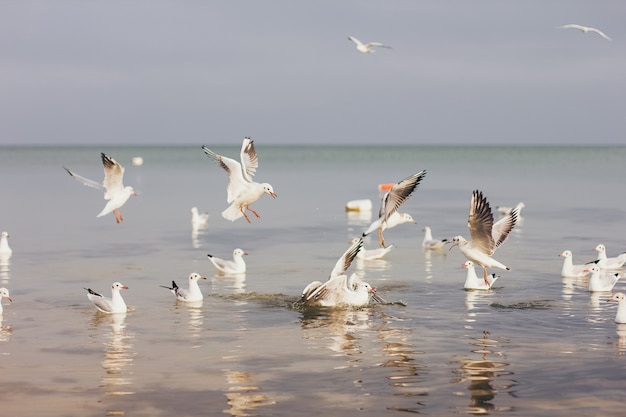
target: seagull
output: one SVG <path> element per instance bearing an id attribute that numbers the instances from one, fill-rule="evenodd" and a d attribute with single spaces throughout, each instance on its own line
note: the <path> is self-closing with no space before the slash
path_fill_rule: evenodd
<path id="1" fill-rule="evenodd" d="M 206 278 L 197 273 L 191 273 L 189 276 L 189 289 L 183 289 L 179 287 L 173 280 L 172 283 L 172 287 L 162 286 L 161 287 L 168 289 L 176 296 L 177 300 L 184 302 L 195 302 L 203 300 L 203 295 L 199 287 L 198 282 L 200 280 L 206 280 Z"/>
<path id="2" fill-rule="evenodd" d="M 225 260 L 214 256 L 210 254 L 207 255 L 212 263 L 217 269 L 219 273 L 224 274 L 242 274 L 246 272 L 246 265 L 243 259 L 243 255 L 248 255 L 248 253 L 239 248 L 235 248 L 233 252 L 233 261 Z"/>
<path id="3" fill-rule="evenodd" d="M 576 29 L 580 30 L 583 34 L 585 34 L 589 32 L 594 32 L 596 33 L 605 39 L 611 41 L 611 38 L 598 29 L 591 27 L 584 26 L 576 24 L 568 24 L 560 26 L 556 28 L 565 29 Z"/>
<path id="4" fill-rule="evenodd" d="M 7 288 L 3 287 L 1 288 L 0 289 L 0 315 L 2 315 L 3 311 L 3 307 L 1 302 L 2 298 L 6 298 L 10 301 L 8 302 L 12 302 L 12 298 L 10 296 L 9 291 Z"/>
<path id="5" fill-rule="evenodd" d="M 486 290 L 490 289 L 499 277 L 494 274 L 488 275 L 488 284 L 482 279 L 478 278 L 476 274 L 473 262 L 468 260 L 461 266 L 467 270 L 467 274 L 464 286 L 465 289 Z"/>
<path id="6" fill-rule="evenodd" d="M 621 292 L 613 295 L 607 300 L 610 302 L 618 302 L 618 306 L 617 313 L 615 318 L 615 322 L 621 324 L 626 323 L 626 296 Z"/>
<path id="7" fill-rule="evenodd" d="M 573 264 L 573 256 L 571 250 L 564 250 L 559 256 L 564 258 L 564 260 L 561 273 L 562 277 L 579 278 L 584 277 L 590 273 L 585 270 L 591 265 L 585 264 Z"/>
<path id="8" fill-rule="evenodd" d="M 379 213 L 379 218 L 373 222 L 367 230 L 363 233 L 363 237 L 378 229 L 378 242 L 381 247 L 385 247 L 385 243 L 383 233 L 384 230 L 406 222 L 417 222 L 408 214 L 402 214 L 397 212 L 398 208 L 407 200 L 418 187 L 420 183 L 426 174 L 425 169 L 404 179 L 393 185 L 391 189 L 382 197 Z"/>
<path id="9" fill-rule="evenodd" d="M 110 298 L 105 297 L 89 288 L 85 288 L 88 293 L 87 295 L 89 299 L 99 311 L 110 314 L 117 313 L 123 313 L 127 312 L 127 307 L 120 293 L 120 289 L 128 289 L 128 287 L 118 282 L 114 282 L 111 287 L 112 291 L 112 297 Z"/>
<path id="10" fill-rule="evenodd" d="M 341 306 L 365 306 L 372 300 L 382 303 L 382 299 L 375 294 L 375 290 L 369 283 L 362 281 L 355 273 L 348 277 L 345 273 L 363 246 L 363 238 L 357 238 L 337 262 L 326 282 L 314 281 L 306 286 L 300 298 L 295 304 L 298 305 L 308 305 L 332 307 Z"/>
<path id="11" fill-rule="evenodd" d="M 472 194 L 468 221 L 468 225 L 472 241 L 468 241 L 460 235 L 453 238 L 450 250 L 457 245 L 466 258 L 483 267 L 485 284 L 489 285 L 487 268 L 494 267 L 509 270 L 511 269 L 491 257 L 499 246 L 505 242 L 509 234 L 516 224 L 518 217 L 518 212 L 516 207 L 494 224 L 493 214 L 490 206 L 486 198 L 481 191 L 475 190 Z"/>
<path id="12" fill-rule="evenodd" d="M 191 215 L 192 213 L 191 221 L 193 230 L 198 230 L 207 228 L 208 224 L 209 212 L 199 213 L 198 208 L 194 206 L 191 209 Z"/>
<path id="13" fill-rule="evenodd" d="M 600 269 L 607 270 L 621 270 L 623 266 L 626 262 L 626 252 L 621 254 L 616 257 L 612 257 L 608 258 L 606 254 L 606 247 L 602 244 L 598 244 L 593 250 L 597 251 L 598 253 L 597 263 Z"/>
<path id="14" fill-rule="evenodd" d="M 104 180 L 102 184 L 92 180 L 83 177 L 71 171 L 67 167 L 63 167 L 68 173 L 72 177 L 87 186 L 105 191 L 104 199 L 109 201 L 103 209 L 96 217 L 100 217 L 113 212 L 116 222 L 119 223 L 124 219 L 119 209 L 123 206 L 130 197 L 137 195 L 132 186 L 123 186 L 123 177 L 125 169 L 117 162 L 112 158 L 101 152 L 101 157 L 104 168 Z"/>
<path id="15" fill-rule="evenodd" d="M 367 249 L 362 248 L 357 254 L 355 258 L 363 260 L 374 260 L 382 258 L 394 248 L 393 244 L 383 248 Z M 351 242 L 350 240 L 350 244 L 353 244 L 361 238 L 356 237 Z"/>
<path id="16" fill-rule="evenodd" d="M 518 213 L 518 217 L 521 217 L 521 210 L 526 207 L 525 203 L 521 202 L 519 203 L 518 203 L 516 207 L 498 206 L 497 205 L 496 209 L 501 217 L 509 213 L 512 209 L 517 209 Z"/>
<path id="17" fill-rule="evenodd" d="M 8 240 L 9 236 L 8 232 L 4 231 L 1 233 L 0 242 L 0 255 L 8 255 L 12 254 L 12 250 L 9 245 Z"/>
<path id="18" fill-rule="evenodd" d="M 240 155 L 241 163 L 227 157 L 219 155 L 204 146 L 202 148 L 206 155 L 213 159 L 216 162 L 228 173 L 229 179 L 227 189 L 227 202 L 232 204 L 221 213 L 224 218 L 233 222 L 243 216 L 250 224 L 250 220 L 244 210 L 251 211 L 258 219 L 260 215 L 248 206 L 255 202 L 264 194 L 268 194 L 272 197 L 277 198 L 273 188 L 269 183 L 259 183 L 252 181 L 258 167 L 258 158 L 253 143 L 250 137 L 245 137 L 243 141 Z"/>
<path id="19" fill-rule="evenodd" d="M 359 52 L 369 54 L 369 53 L 373 53 L 376 51 L 372 48 L 375 47 L 380 47 L 384 48 L 393 49 L 389 46 L 383 44 L 379 42 L 369 42 L 371 43 L 364 44 L 360 41 L 354 37 L 350 36 L 349 35 L 347 39 L 355 43 L 356 44 L 356 48 Z"/>
<path id="20" fill-rule="evenodd" d="M 433 239 L 432 232 L 430 227 L 426 226 L 423 230 L 425 233 L 424 238 L 422 244 L 422 248 L 426 250 L 441 250 L 446 244 L 451 243 L 446 239 L 440 239 L 442 240 Z"/>
<path id="21" fill-rule="evenodd" d="M 600 275 L 601 269 L 596 265 L 594 264 L 586 269 L 586 272 L 591 272 L 588 289 L 591 292 L 598 292 L 611 291 L 621 276 L 617 273 L 609 275 L 603 276 Z"/>

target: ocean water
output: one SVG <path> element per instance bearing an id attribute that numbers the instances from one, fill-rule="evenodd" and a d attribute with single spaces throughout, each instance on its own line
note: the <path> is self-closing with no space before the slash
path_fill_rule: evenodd
<path id="1" fill-rule="evenodd" d="M 620 415 L 626 386 L 626 330 L 613 322 L 617 305 L 607 302 L 609 293 L 589 294 L 585 280 L 562 279 L 560 252 L 571 249 L 576 264 L 595 259 L 594 246 L 604 242 L 611 257 L 626 250 L 626 198 L 623 169 L 626 162 L 626 147 L 278 147 L 256 143 L 260 164 L 255 180 L 273 184 L 277 199 L 266 196 L 253 205 L 262 218 L 232 223 L 219 216 L 226 207 L 226 174 L 197 147 L 0 147 L 0 229 L 9 231 L 13 256 L 0 260 L 0 285 L 10 289 L 13 303 L 4 305 L 0 335 L 0 407 L 4 416 L 283 416 L 480 415 L 484 414 L 529 416 Z M 428 173 L 421 186 L 402 208 L 418 221 L 385 231 L 385 239 L 396 246 L 383 261 L 355 263 L 349 272 L 356 271 L 390 303 L 359 309 L 297 310 L 291 306 L 307 283 L 325 279 L 354 236 L 360 235 L 374 218 L 344 212 L 346 201 L 368 198 L 379 206 L 378 184 L 396 182 L 424 168 Z M 491 271 L 501 276 L 493 291 L 464 291 L 464 258 L 459 251 L 423 253 L 423 226 L 431 226 L 435 237 L 468 236 L 467 217 L 471 191 L 482 190 L 493 207 L 524 202 L 523 220 L 496 254 L 512 271 Z M 122 207 L 124 222 L 116 224 L 112 215 L 95 218 L 105 204 L 101 193 L 70 179 L 62 166 L 98 181 L 102 179 L 101 150 L 126 166 L 125 182 L 139 192 Z M 123 294 L 130 309 L 126 315 L 109 316 L 98 313 L 87 300 L 85 286 L 108 295 L 113 280 L 130 286 Z M 184 285 L 191 271 L 208 277 L 200 285 L 206 296 L 202 305 L 181 305 L 163 286 L 174 280 Z M 229 257 L 236 246 L 246 250 L 247 273 L 241 277 L 217 276 L 206 255 Z M 192 234 L 190 207 L 210 212 L 209 228 Z M 219 153 L 238 158 L 239 147 L 205 144 Z M 131 166 L 132 156 L 143 156 L 144 166 Z M 366 239 L 365 248 L 376 247 L 376 235 Z M 626 279 L 613 290 L 626 291 Z"/>

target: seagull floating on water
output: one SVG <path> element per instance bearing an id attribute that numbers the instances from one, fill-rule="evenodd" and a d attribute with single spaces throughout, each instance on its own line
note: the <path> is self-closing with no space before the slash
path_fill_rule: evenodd
<path id="1" fill-rule="evenodd" d="M 191 273 L 188 278 L 189 284 L 189 289 L 182 289 L 172 280 L 172 287 L 160 286 L 170 290 L 176 297 L 178 301 L 185 302 L 195 302 L 203 300 L 203 295 L 199 287 L 198 282 L 200 280 L 206 280 L 206 278 L 197 273 Z"/>
<path id="2" fill-rule="evenodd" d="M 374 260 L 382 258 L 394 248 L 394 245 L 390 245 L 383 248 L 370 249 L 366 249 L 362 248 L 356 255 L 357 259 L 366 260 Z M 356 237 L 349 243 L 352 245 L 361 238 Z"/>
<path id="3" fill-rule="evenodd" d="M 0 315 L 2 315 L 3 311 L 3 307 L 1 302 L 2 298 L 5 298 L 9 300 L 9 302 L 12 302 L 12 298 L 10 296 L 9 291 L 7 288 L 3 287 L 1 288 L 0 289 Z"/>
<path id="4" fill-rule="evenodd" d="M 626 295 L 620 292 L 621 293 L 616 293 L 611 296 L 608 300 L 610 302 L 618 302 L 618 306 L 616 315 L 615 322 L 621 324 L 626 323 Z"/>
<path id="5" fill-rule="evenodd" d="M 464 285 L 464 289 L 484 290 L 488 290 L 492 287 L 495 282 L 499 277 L 494 274 L 489 275 L 487 284 L 483 279 L 478 277 L 475 271 L 474 264 L 473 262 L 468 260 L 461 266 L 467 270 L 466 279 Z"/>
<path id="6" fill-rule="evenodd" d="M 390 228 L 402 223 L 411 222 L 416 223 L 414 219 L 408 214 L 402 214 L 397 212 L 398 208 L 407 201 L 412 194 L 418 187 L 420 183 L 426 174 L 425 169 L 404 179 L 393 185 L 391 189 L 382 197 L 379 213 L 379 218 L 373 222 L 367 230 L 363 233 L 363 237 L 378 229 L 378 242 L 381 247 L 385 247 L 385 243 L 383 233 L 384 229 Z"/>
<path id="7" fill-rule="evenodd" d="M 194 206 L 191 209 L 192 218 L 191 216 L 192 230 L 198 230 L 207 228 L 208 226 L 209 212 L 199 213 L 198 208 Z"/>
<path id="8" fill-rule="evenodd" d="M 601 269 L 597 265 L 593 264 L 587 268 L 586 272 L 591 272 L 588 289 L 591 292 L 602 292 L 611 291 L 621 276 L 618 273 L 606 275 L 600 275 Z"/>
<path id="9" fill-rule="evenodd" d="M 123 313 L 127 312 L 127 306 L 119 291 L 122 289 L 128 289 L 128 287 L 118 282 L 114 282 L 111 287 L 112 293 L 112 297 L 110 298 L 105 297 L 89 288 L 85 288 L 88 293 L 87 295 L 89 299 L 99 311 L 109 314 L 119 313 Z"/>
<path id="10" fill-rule="evenodd" d="M 0 239 L 0 255 L 8 255 L 12 254 L 12 250 L 9 245 L 8 241 L 9 235 L 9 233 L 5 231 L 4 230 L 1 234 Z"/>
<path id="11" fill-rule="evenodd" d="M 125 169 L 117 162 L 112 158 L 101 152 L 101 157 L 104 169 L 104 180 L 102 184 L 92 180 L 83 177 L 71 171 L 67 168 L 63 167 L 68 173 L 72 177 L 87 186 L 105 191 L 104 199 L 109 201 L 103 209 L 96 217 L 100 217 L 113 212 L 116 222 L 119 223 L 124 219 L 119 209 L 127 202 L 130 197 L 137 195 L 132 186 L 123 186 L 123 177 Z"/>
<path id="12" fill-rule="evenodd" d="M 240 154 L 241 163 L 227 157 L 219 155 L 204 146 L 202 148 L 206 155 L 213 159 L 216 162 L 228 173 L 229 179 L 227 189 L 227 202 L 232 204 L 227 209 L 222 212 L 222 217 L 233 222 L 243 216 L 250 224 L 250 220 L 244 210 L 252 212 L 258 219 L 260 215 L 248 206 L 255 202 L 264 194 L 268 194 L 272 197 L 277 198 L 273 188 L 269 183 L 258 183 L 253 181 L 252 178 L 255 174 L 258 167 L 258 158 L 252 141 L 249 137 L 244 137 Z"/>
<path id="13" fill-rule="evenodd" d="M 433 239 L 432 232 L 430 227 L 426 226 L 423 230 L 425 233 L 424 238 L 422 244 L 422 248 L 426 250 L 441 250 L 446 244 L 451 243 L 446 239 Z"/>
<path id="14" fill-rule="evenodd" d="M 472 194 L 468 221 L 468 225 L 472 241 L 468 241 L 462 236 L 457 236 L 452 239 L 452 244 L 450 250 L 457 245 L 466 258 L 483 267 L 485 284 L 489 285 L 487 268 L 491 268 L 495 267 L 507 270 L 511 269 L 492 257 L 498 247 L 504 243 L 517 222 L 518 216 L 517 208 L 513 209 L 494 224 L 493 214 L 490 206 L 486 198 L 481 191 L 475 190 Z"/>
<path id="15" fill-rule="evenodd" d="M 356 307 L 368 305 L 372 299 L 377 302 L 384 301 L 376 295 L 375 290 L 369 283 L 362 281 L 355 273 L 348 277 L 345 273 L 363 246 L 363 238 L 357 238 L 337 262 L 331 272 L 328 280 L 323 283 L 320 281 L 313 281 L 305 287 L 300 298 L 295 304 L 298 305 L 305 305 L 335 307 L 340 306 L 352 306 Z"/>
<path id="16" fill-rule="evenodd" d="M 602 244 L 598 244 L 593 250 L 597 251 L 598 253 L 597 263 L 600 269 L 605 270 L 617 271 L 621 270 L 623 266 L 626 262 L 626 252 L 621 254 L 616 257 L 607 257 L 606 252 L 606 247 Z"/>
<path id="17" fill-rule="evenodd" d="M 559 26 L 556 28 L 565 29 L 575 29 L 579 30 L 584 34 L 589 33 L 587 32 L 592 32 L 596 33 L 605 39 L 611 41 L 611 38 L 597 28 L 589 27 L 576 24 L 567 24 L 565 25 Z"/>
<path id="18" fill-rule="evenodd" d="M 379 42 L 372 42 L 364 44 L 356 38 L 352 36 L 348 36 L 347 40 L 348 39 L 356 44 L 356 48 L 359 52 L 368 54 L 375 52 L 374 47 L 380 47 L 390 49 L 392 49 L 391 46 L 386 45 Z"/>
<path id="19" fill-rule="evenodd" d="M 246 265 L 243 256 L 248 254 L 240 248 L 236 248 L 233 252 L 233 260 L 225 260 L 214 256 L 210 254 L 207 255 L 213 264 L 220 273 L 229 275 L 232 274 L 242 274 L 246 272 Z"/>
<path id="20" fill-rule="evenodd" d="M 559 256 L 564 258 L 564 260 L 561 272 L 562 277 L 577 278 L 584 277 L 590 273 L 586 270 L 591 266 L 587 264 L 573 264 L 573 253 L 569 250 L 564 250 Z"/>

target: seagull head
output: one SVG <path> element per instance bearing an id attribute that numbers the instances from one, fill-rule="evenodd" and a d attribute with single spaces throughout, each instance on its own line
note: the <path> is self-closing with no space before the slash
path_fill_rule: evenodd
<path id="1" fill-rule="evenodd" d="M 278 197 L 277 196 L 273 189 L 273 187 L 268 183 L 264 183 L 262 184 L 264 193 L 266 193 L 273 197 L 274 198 Z"/>
<path id="2" fill-rule="evenodd" d="M 112 285 L 112 290 L 128 289 L 128 287 L 127 286 L 122 284 L 119 282 L 114 282 Z"/>
<path id="3" fill-rule="evenodd" d="M 451 242 L 452 242 L 451 246 L 449 249 L 449 251 L 456 246 L 463 245 L 467 243 L 467 240 L 461 236 L 460 235 L 454 237 Z"/>

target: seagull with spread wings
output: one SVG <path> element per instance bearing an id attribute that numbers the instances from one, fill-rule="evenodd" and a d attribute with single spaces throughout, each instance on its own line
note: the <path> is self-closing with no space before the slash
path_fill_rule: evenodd
<path id="1" fill-rule="evenodd" d="M 584 34 L 591 32 L 596 33 L 605 39 L 611 41 L 611 38 L 597 28 L 589 27 L 576 24 L 567 24 L 565 25 L 559 26 L 556 28 L 565 29 L 575 29 L 579 30 Z"/>
<path id="2" fill-rule="evenodd" d="M 495 267 L 507 270 L 511 269 L 492 257 L 497 248 L 505 242 L 509 234 L 514 227 L 518 219 L 518 212 L 519 208 L 515 208 L 495 223 L 491 208 L 486 198 L 481 191 L 475 190 L 472 194 L 468 222 L 469 232 L 470 230 L 471 241 L 467 241 L 463 236 L 457 236 L 452 239 L 452 244 L 450 250 L 457 245 L 464 256 L 475 264 L 483 267 L 485 284 L 489 285 L 488 274 L 487 268 L 493 268 Z"/>
<path id="3" fill-rule="evenodd" d="M 269 183 L 258 183 L 253 181 L 252 178 L 255 174 L 258 167 L 258 159 L 253 142 L 249 137 L 244 137 L 240 154 L 241 163 L 227 157 L 217 154 L 205 146 L 201 146 L 205 154 L 219 164 L 227 173 L 229 178 L 227 188 L 227 202 L 232 204 L 222 212 L 222 217 L 233 222 L 243 216 L 250 224 L 250 220 L 245 211 L 247 210 L 253 213 L 258 219 L 260 217 L 258 213 L 248 206 L 256 201 L 264 194 L 268 194 L 272 197 L 277 198 L 273 188 Z"/>
<path id="4" fill-rule="evenodd" d="M 132 186 L 123 186 L 124 167 L 117 162 L 112 158 L 101 152 L 101 157 L 104 169 L 104 179 L 103 183 L 99 183 L 81 176 L 64 167 L 70 176 L 87 186 L 98 189 L 104 190 L 104 199 L 108 201 L 104 208 L 96 217 L 100 217 L 113 212 L 116 222 L 119 223 L 124 219 L 119 209 L 126 203 L 131 196 L 137 196 Z"/>
<path id="5" fill-rule="evenodd" d="M 379 213 L 379 218 L 373 222 L 367 230 L 363 234 L 364 237 L 378 229 L 378 242 L 381 247 L 385 247 L 385 242 L 383 234 L 384 230 L 406 222 L 417 223 L 409 214 L 397 212 L 398 208 L 409 198 L 416 189 L 426 174 L 425 169 L 404 179 L 393 185 L 391 189 L 383 196 Z"/>
<path id="6" fill-rule="evenodd" d="M 348 36 L 347 40 L 349 40 L 356 44 L 356 48 L 359 52 L 368 54 L 375 52 L 374 47 L 380 47 L 390 49 L 392 49 L 391 46 L 386 45 L 379 42 L 372 42 L 364 44 L 356 38 L 352 36 Z"/>

